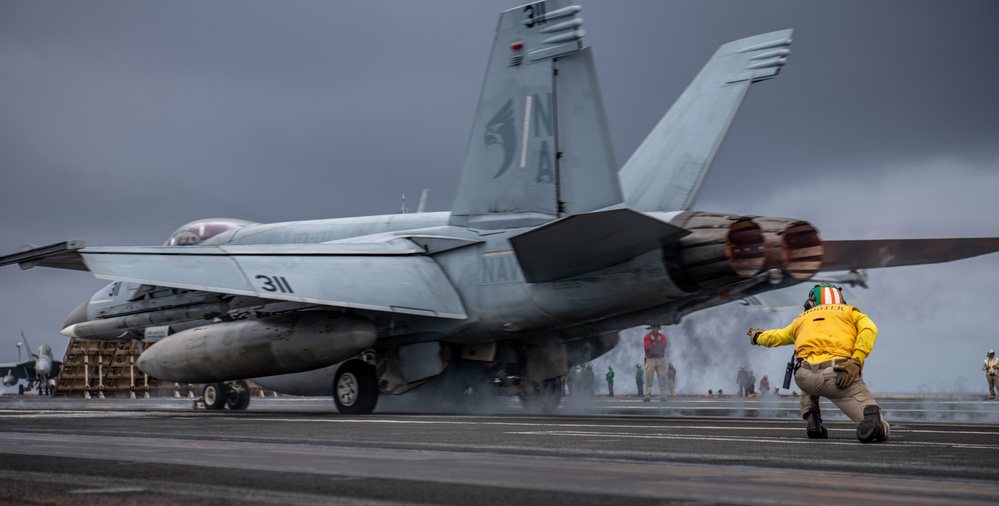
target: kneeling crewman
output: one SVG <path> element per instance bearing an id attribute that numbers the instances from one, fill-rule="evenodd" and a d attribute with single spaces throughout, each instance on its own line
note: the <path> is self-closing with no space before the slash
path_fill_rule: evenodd
<path id="1" fill-rule="evenodd" d="M 826 397 L 857 424 L 857 438 L 865 443 L 887 440 L 890 432 L 890 425 L 881 417 L 881 410 L 863 380 L 861 373 L 865 359 L 870 354 L 877 335 L 877 328 L 871 319 L 856 308 L 846 304 L 839 288 L 828 284 L 819 284 L 812 289 L 804 305 L 805 311 L 784 329 L 767 330 L 752 328 L 748 333 L 754 345 L 773 347 L 793 344 L 799 365 L 794 375 L 795 381 L 805 395 L 800 396 L 800 411 L 807 424 L 808 438 L 828 438 L 827 431 L 823 426 L 819 406 L 819 397 Z"/>

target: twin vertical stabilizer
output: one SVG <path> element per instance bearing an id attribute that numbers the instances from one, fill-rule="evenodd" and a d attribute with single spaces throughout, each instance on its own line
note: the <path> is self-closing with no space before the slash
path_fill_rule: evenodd
<path id="1" fill-rule="evenodd" d="M 621 185 L 628 207 L 640 211 L 666 211 L 689 210 L 705 175 L 751 83 L 775 77 L 785 62 L 789 52 L 792 30 L 783 30 L 738 40 L 721 46 L 701 71 L 621 169 L 620 174 Z"/>
<path id="2" fill-rule="evenodd" d="M 582 44 L 583 21 L 579 16 L 582 9 L 566 0 L 548 0 L 521 6 L 501 14 L 467 150 L 457 195 L 452 207 L 451 224 L 488 229 L 539 225 L 562 216 L 583 213 L 620 203 L 622 199 L 591 54 Z"/>

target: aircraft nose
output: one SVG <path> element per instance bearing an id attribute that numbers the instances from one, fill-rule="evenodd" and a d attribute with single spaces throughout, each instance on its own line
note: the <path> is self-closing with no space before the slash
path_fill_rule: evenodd
<path id="1" fill-rule="evenodd" d="M 71 325 L 88 321 L 87 312 L 87 308 L 89 303 L 89 299 L 85 299 L 69 314 L 63 326 L 65 328 Z"/>
<path id="2" fill-rule="evenodd" d="M 36 360 L 35 367 L 36 373 L 40 375 L 46 376 L 51 373 L 52 367 L 52 361 L 47 357 L 41 357 Z"/>

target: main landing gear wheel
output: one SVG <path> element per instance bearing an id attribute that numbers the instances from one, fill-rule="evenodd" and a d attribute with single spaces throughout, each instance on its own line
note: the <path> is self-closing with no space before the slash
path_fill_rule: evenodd
<path id="1" fill-rule="evenodd" d="M 242 380 L 228 382 L 223 385 L 226 394 L 225 403 L 230 410 L 245 410 L 248 406 L 250 402 L 250 391 L 246 382 Z"/>
<path id="2" fill-rule="evenodd" d="M 527 411 L 531 413 L 539 413 L 550 414 L 556 411 L 562 399 L 563 387 L 561 377 L 555 377 L 536 383 L 536 390 L 534 393 L 521 396 L 521 400 L 522 404 Z"/>
<path id="3" fill-rule="evenodd" d="M 334 402 L 339 412 L 345 414 L 370 414 L 375 408 L 379 393 L 375 367 L 361 360 L 353 359 L 342 364 L 338 369 L 334 378 Z"/>
<path id="4" fill-rule="evenodd" d="M 224 408 L 226 399 L 225 390 L 221 383 L 207 383 L 203 389 L 202 396 L 206 409 L 211 410 L 220 410 Z"/>

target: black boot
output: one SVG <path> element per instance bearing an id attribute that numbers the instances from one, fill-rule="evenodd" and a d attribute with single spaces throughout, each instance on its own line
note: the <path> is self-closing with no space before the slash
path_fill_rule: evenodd
<path id="1" fill-rule="evenodd" d="M 812 411 L 803 416 L 807 423 L 806 433 L 809 439 L 828 439 L 828 431 L 822 424 L 822 420 L 818 411 Z"/>
<path id="2" fill-rule="evenodd" d="M 887 437 L 879 406 L 872 405 L 864 407 L 864 418 L 857 427 L 857 436 L 859 441 L 863 443 L 867 443 L 883 441 L 887 439 Z"/>

